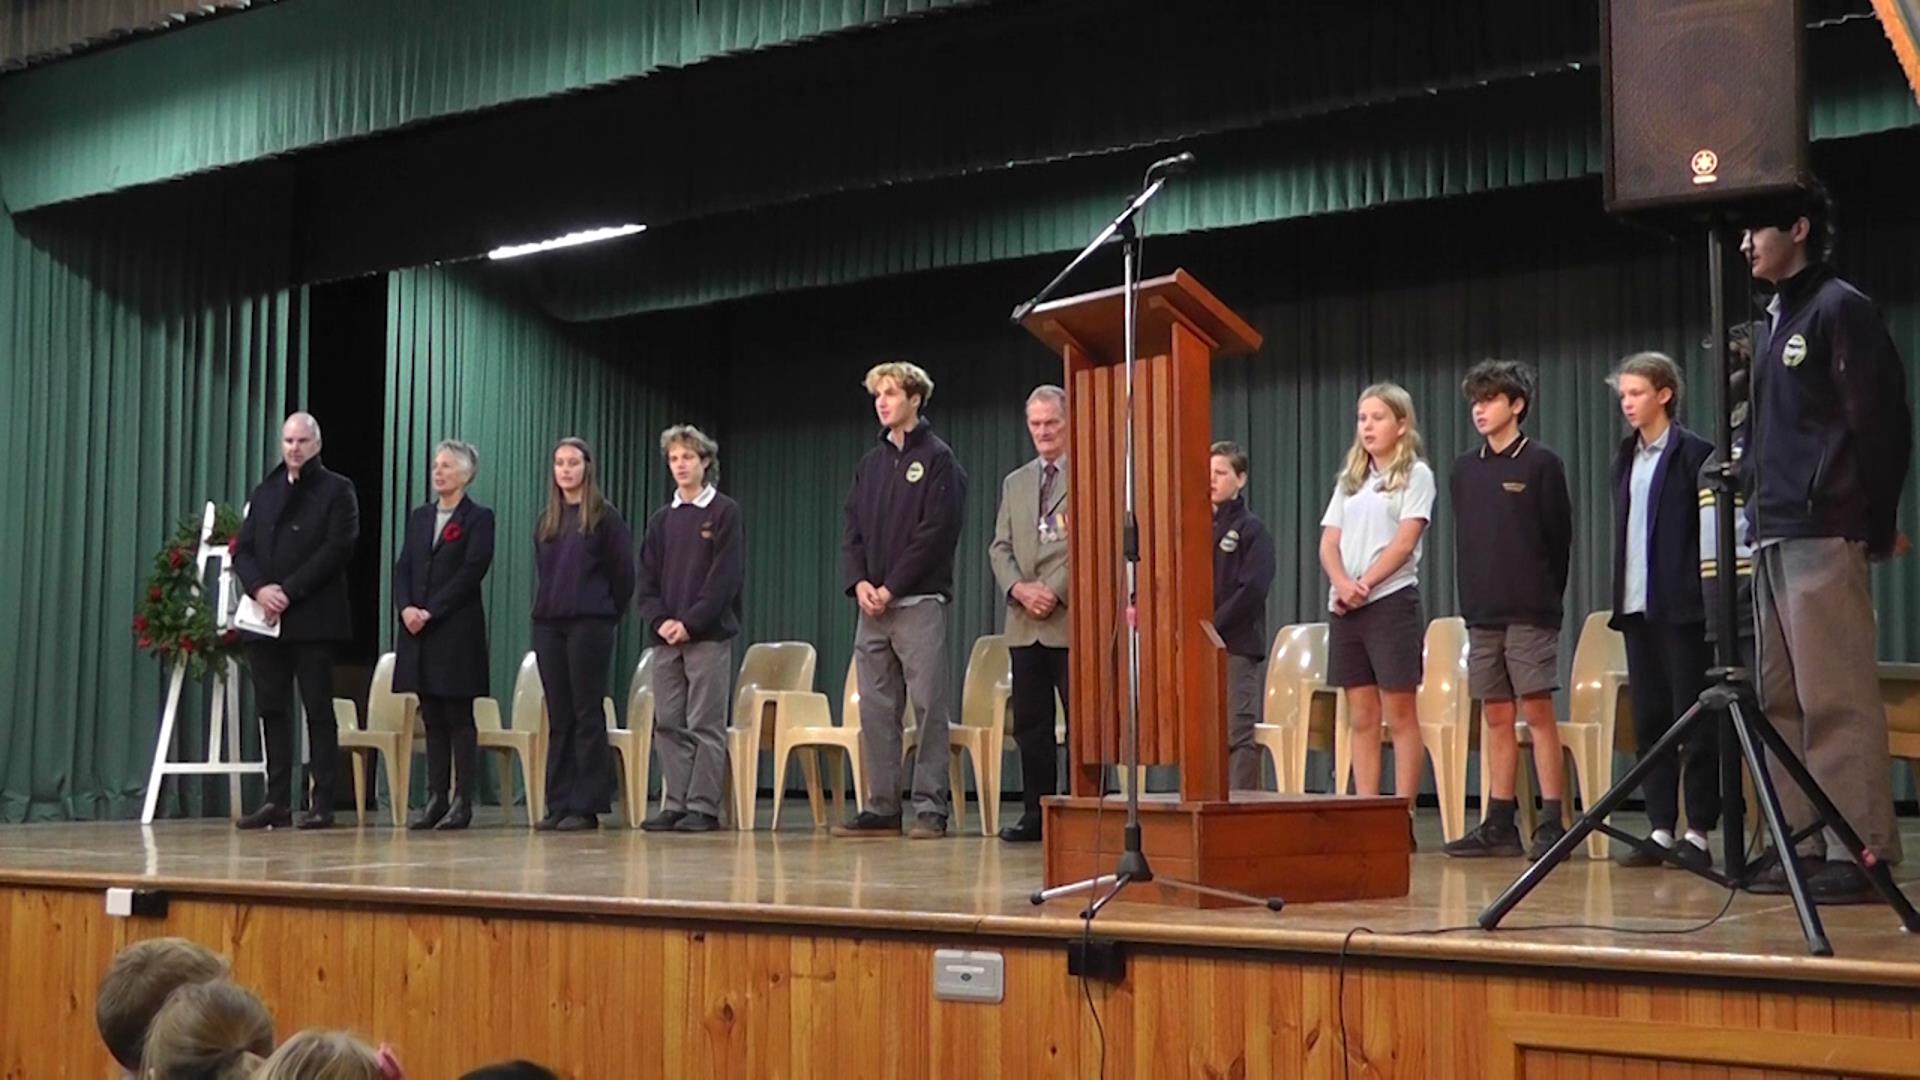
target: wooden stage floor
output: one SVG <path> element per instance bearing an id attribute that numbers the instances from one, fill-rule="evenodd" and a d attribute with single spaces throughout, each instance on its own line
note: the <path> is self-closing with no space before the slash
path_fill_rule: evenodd
<path id="1" fill-rule="evenodd" d="M 241 833 L 212 820 L 163 822 L 148 828 L 118 822 L 0 827 L 0 886 L 83 888 L 128 885 L 188 896 L 555 915 L 1019 938 L 1065 938 L 1082 933 L 1078 903 L 1062 901 L 1036 908 L 1027 899 L 1040 880 L 1040 850 L 963 833 L 938 841 L 836 839 L 793 824 L 781 830 L 682 836 L 609 829 L 587 834 L 536 834 L 490 823 L 461 834 L 408 833 L 383 825 L 318 832 Z M 1822 908 L 1836 957 L 1808 957 L 1788 898 L 1738 895 L 1718 920 L 1699 930 L 1727 905 L 1727 891 L 1677 870 L 1623 868 L 1578 857 L 1559 868 L 1493 934 L 1467 928 L 1524 866 L 1520 860 L 1451 860 L 1438 853 L 1437 820 L 1424 815 L 1409 896 L 1391 900 L 1291 905 L 1278 914 L 1249 909 L 1190 911 L 1118 902 L 1096 924 L 1100 936 L 1163 945 L 1389 957 L 1408 959 L 1920 988 L 1920 937 L 1903 933 L 1883 906 Z M 1896 870 L 1910 896 L 1920 897 L 1920 859 Z M 1908 849 L 1920 851 L 1920 823 L 1906 822 Z"/>

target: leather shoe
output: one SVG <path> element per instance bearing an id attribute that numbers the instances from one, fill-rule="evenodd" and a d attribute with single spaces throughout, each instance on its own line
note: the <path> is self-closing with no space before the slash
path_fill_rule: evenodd
<path id="1" fill-rule="evenodd" d="M 719 823 L 715 816 L 696 811 L 686 813 L 677 823 L 674 827 L 674 831 L 685 833 L 709 832 L 718 829 Z"/>
<path id="2" fill-rule="evenodd" d="M 542 832 L 554 831 L 568 815 L 562 812 L 549 812 L 546 816 L 535 822 L 533 826 L 534 831 Z"/>
<path id="3" fill-rule="evenodd" d="M 1040 819 L 1023 816 L 1017 823 L 1001 828 L 998 833 L 1000 840 L 1011 843 L 1032 843 L 1042 840 L 1042 830 Z"/>
<path id="4" fill-rule="evenodd" d="M 573 814 L 561 819 L 554 827 L 555 831 L 563 832 L 586 831 L 598 829 L 599 823 L 597 815 L 581 814 Z"/>
<path id="5" fill-rule="evenodd" d="M 302 815 L 296 824 L 296 829 L 304 831 L 327 829 L 333 828 L 335 822 L 333 813 L 329 810 L 308 811 Z"/>
<path id="6" fill-rule="evenodd" d="M 436 795 L 420 810 L 408 820 L 407 829 L 416 831 L 434 828 L 449 812 L 449 802 L 444 798 Z"/>
<path id="7" fill-rule="evenodd" d="M 673 831 L 681 820 L 686 816 L 686 812 L 681 810 L 661 810 L 643 820 L 641 824 L 642 830 L 652 832 Z"/>
<path id="8" fill-rule="evenodd" d="M 1750 893 L 1758 895 L 1784 895 L 1789 892 L 1786 873 L 1775 849 L 1769 849 L 1750 868 L 1751 875 L 1747 880 L 1744 887 Z M 1825 866 L 1824 855 L 1800 856 L 1799 865 L 1805 878 L 1810 878 Z"/>
<path id="9" fill-rule="evenodd" d="M 456 831 L 468 828 L 472 818 L 472 805 L 470 800 L 464 797 L 456 796 L 450 804 L 446 813 L 434 827 L 436 831 Z"/>
<path id="10" fill-rule="evenodd" d="M 292 825 L 292 816 L 290 811 L 271 802 L 264 803 L 254 811 L 236 820 L 233 826 L 237 829 L 249 831 L 270 828 L 284 828 Z"/>
<path id="11" fill-rule="evenodd" d="M 1853 862 L 1844 860 L 1829 860 L 1820 869 L 1809 874 L 1807 880 L 1808 894 L 1817 904 L 1826 905 L 1861 904 L 1878 900 L 1878 894 L 1862 869 Z"/>

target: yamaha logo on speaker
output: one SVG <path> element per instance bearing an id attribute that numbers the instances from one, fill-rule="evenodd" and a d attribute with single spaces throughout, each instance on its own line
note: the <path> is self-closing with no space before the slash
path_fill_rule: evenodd
<path id="1" fill-rule="evenodd" d="M 1719 165 L 1719 155 L 1712 150 L 1703 148 L 1695 152 L 1690 160 L 1693 174 L 1692 182 L 1696 185 L 1706 185 L 1716 183 L 1719 179 L 1717 172 Z"/>

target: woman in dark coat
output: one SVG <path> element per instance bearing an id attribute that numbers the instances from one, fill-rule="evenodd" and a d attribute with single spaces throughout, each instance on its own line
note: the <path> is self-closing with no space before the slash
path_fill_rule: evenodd
<path id="1" fill-rule="evenodd" d="M 427 737 L 429 801 L 409 822 L 409 829 L 463 830 L 470 824 L 477 771 L 477 737 L 473 713 L 474 698 L 489 694 L 489 655 L 481 586 L 494 556 L 495 512 L 465 495 L 478 465 L 478 452 L 471 444 L 447 439 L 436 448 L 432 465 L 432 487 L 437 498 L 411 512 L 393 577 L 393 603 L 403 626 L 397 640 L 393 689 L 418 694 Z"/>

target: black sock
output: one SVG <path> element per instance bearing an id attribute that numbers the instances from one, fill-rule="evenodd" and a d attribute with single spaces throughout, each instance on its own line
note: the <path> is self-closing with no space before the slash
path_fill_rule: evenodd
<path id="1" fill-rule="evenodd" d="M 1513 830 L 1518 800 L 1510 799 L 1491 798 L 1487 818 L 1488 824 L 1506 830 Z"/>
<path id="2" fill-rule="evenodd" d="M 1541 825 L 1563 828 L 1562 801 L 1558 799 L 1542 799 L 1542 808 Z"/>

